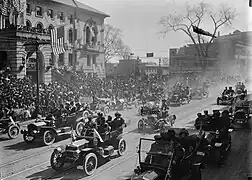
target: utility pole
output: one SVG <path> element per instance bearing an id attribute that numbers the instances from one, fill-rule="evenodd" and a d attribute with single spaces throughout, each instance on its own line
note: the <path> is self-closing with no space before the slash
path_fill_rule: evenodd
<path id="1" fill-rule="evenodd" d="M 39 64 L 38 60 L 39 62 L 38 55 L 39 45 L 42 45 L 51 44 L 50 42 L 42 41 L 40 41 L 37 37 L 36 40 L 34 42 L 26 43 L 25 42 L 24 46 L 31 46 L 35 45 L 36 59 L 36 86 L 37 86 L 36 89 L 36 108 L 35 112 L 37 112 L 34 114 L 38 115 L 39 113 L 39 104 L 40 100 L 39 93 L 39 83 L 40 85 L 39 78 Z"/>
<path id="2" fill-rule="evenodd" d="M 75 0 L 72 0 L 76 7 L 75 9 L 74 7 L 74 20 L 73 24 L 74 34 L 74 44 L 72 52 L 73 51 L 72 55 L 73 53 L 72 57 L 73 55 L 72 59 L 73 57 L 73 67 L 74 71 L 76 71 L 77 55 L 76 50 L 75 43 L 77 40 L 77 35 L 76 24 L 75 24 L 77 21 L 77 9 L 79 8 Z"/>

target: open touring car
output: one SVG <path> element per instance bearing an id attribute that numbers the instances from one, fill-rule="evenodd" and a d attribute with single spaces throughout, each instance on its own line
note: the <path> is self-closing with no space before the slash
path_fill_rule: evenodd
<path id="1" fill-rule="evenodd" d="M 69 163 L 77 166 L 82 164 L 83 168 L 84 174 L 89 176 L 93 174 L 98 166 L 101 159 L 109 159 L 113 155 L 116 150 L 119 156 L 121 156 L 125 153 L 126 149 L 126 141 L 122 137 L 122 130 L 117 130 L 109 132 L 103 134 L 99 134 L 96 129 L 91 128 L 85 130 L 84 136 L 76 137 L 72 136 L 73 140 L 71 144 L 57 147 L 53 152 L 51 156 L 50 162 L 53 169 L 59 171 L 61 170 L 65 163 Z M 78 138 L 75 140 L 73 139 Z"/>

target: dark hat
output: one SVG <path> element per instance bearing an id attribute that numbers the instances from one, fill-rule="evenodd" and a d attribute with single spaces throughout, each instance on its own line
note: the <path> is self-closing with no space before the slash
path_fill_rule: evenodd
<path id="1" fill-rule="evenodd" d="M 118 111 L 117 113 L 116 111 L 115 116 L 121 116 L 121 115 Z"/>
<path id="2" fill-rule="evenodd" d="M 103 113 L 102 112 L 98 112 L 97 115 L 99 116 L 103 116 Z"/>

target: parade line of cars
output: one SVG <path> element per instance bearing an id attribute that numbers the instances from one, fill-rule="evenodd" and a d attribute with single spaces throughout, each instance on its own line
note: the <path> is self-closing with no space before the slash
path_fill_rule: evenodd
<path id="1" fill-rule="evenodd" d="M 129 180 L 202 180 L 201 171 L 205 164 L 212 163 L 219 165 L 223 162 L 227 151 L 229 151 L 232 143 L 230 134 L 233 130 L 230 124 L 240 123 L 244 124 L 248 123 L 250 111 L 249 101 L 246 100 L 246 93 L 245 89 L 233 91 L 233 89 L 225 90 L 221 96 L 217 98 L 217 104 L 221 100 L 232 105 L 229 109 L 224 111 L 214 110 L 212 114 L 208 114 L 207 109 L 204 114 L 198 113 L 198 117 L 195 121 L 196 132 L 191 132 L 184 128 L 176 128 L 172 127 L 176 119 L 176 114 L 169 114 L 167 99 L 162 102 L 162 106 L 158 107 L 152 102 L 148 102 L 139 108 L 140 115 L 148 115 L 139 119 L 138 126 L 139 131 L 144 131 L 146 126 L 150 126 L 155 132 L 159 132 L 159 135 L 155 135 L 154 139 L 140 138 L 137 152 L 139 156 L 139 163 Z M 115 120 L 105 122 L 105 119 L 101 113 L 95 114 L 89 113 L 88 118 L 86 115 L 87 110 L 83 109 L 71 115 L 62 114 L 58 117 L 51 115 L 44 118 L 37 119 L 35 122 L 28 125 L 26 130 L 22 130 L 23 138 L 26 143 L 32 143 L 38 140 L 43 142 L 44 145 L 52 145 L 57 137 L 66 134 L 71 134 L 72 143 L 54 148 L 50 159 L 51 167 L 57 171 L 61 171 L 64 164 L 69 163 L 75 166 L 82 165 L 84 173 L 89 176 L 95 173 L 100 161 L 104 159 L 110 159 L 115 152 L 120 156 L 124 155 L 127 149 L 127 144 L 123 137 L 123 130 L 127 125 L 117 112 Z M 3 132 L 8 134 L 10 138 L 17 138 L 21 126 L 10 117 L 2 120 L 0 126 L 4 130 Z M 98 127 L 94 125 L 93 120 L 101 119 Z M 188 96 L 183 98 L 192 99 Z M 180 103 L 182 101 L 176 100 Z"/>

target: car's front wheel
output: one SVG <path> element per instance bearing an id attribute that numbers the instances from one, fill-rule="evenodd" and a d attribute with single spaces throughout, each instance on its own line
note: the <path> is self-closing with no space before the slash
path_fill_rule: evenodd
<path id="1" fill-rule="evenodd" d="M 83 162 L 83 170 L 85 175 L 90 176 L 95 172 L 97 168 L 98 162 L 97 156 L 93 153 L 89 153 L 85 155 Z"/>
<path id="2" fill-rule="evenodd" d="M 52 130 L 48 130 L 44 132 L 43 137 L 43 144 L 48 146 L 54 143 L 56 138 L 54 132 Z"/>
<path id="3" fill-rule="evenodd" d="M 144 128 L 144 121 L 142 119 L 138 121 L 138 130 L 143 130 Z"/>
<path id="4" fill-rule="evenodd" d="M 28 144 L 30 144 L 34 142 L 35 138 L 34 136 L 30 135 L 26 132 L 23 134 L 23 137 L 24 141 Z"/>
<path id="5" fill-rule="evenodd" d="M 64 165 L 65 161 L 65 158 L 63 157 L 61 152 L 55 151 L 54 151 L 51 156 L 50 161 L 50 162 L 52 169 L 57 170 L 55 171 L 60 171 Z"/>
<path id="6" fill-rule="evenodd" d="M 14 139 L 18 137 L 20 129 L 17 125 L 11 125 L 8 127 L 8 131 L 7 131 L 9 138 Z"/>
<path id="7" fill-rule="evenodd" d="M 125 154 L 126 148 L 126 141 L 124 139 L 120 139 L 118 143 L 118 155 L 121 156 Z"/>

